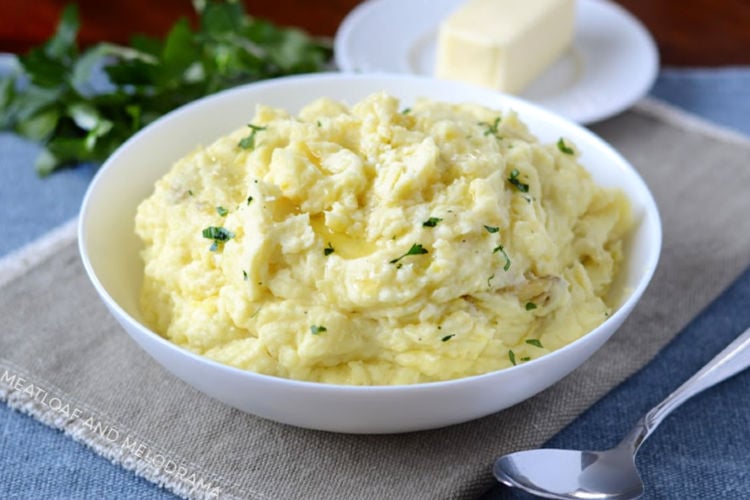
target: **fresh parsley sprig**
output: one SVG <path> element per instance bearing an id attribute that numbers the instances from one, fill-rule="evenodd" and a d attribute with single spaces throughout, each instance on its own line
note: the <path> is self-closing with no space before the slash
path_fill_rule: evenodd
<path id="1" fill-rule="evenodd" d="M 134 133 L 168 111 L 197 98 L 243 83 L 290 74 L 322 71 L 331 54 L 330 42 L 312 38 L 297 29 L 278 27 L 267 21 L 251 17 L 245 11 L 242 2 L 207 1 L 194 2 L 199 16 L 198 28 L 192 28 L 185 18 L 177 21 L 164 39 L 134 36 L 129 46 L 101 43 L 80 52 L 75 42 L 80 25 L 76 6 L 71 5 L 64 10 L 54 35 L 45 43 L 19 58 L 20 69 L 16 74 L 0 79 L 0 130 L 10 130 L 41 144 L 45 147 L 35 162 L 39 175 L 45 175 L 61 167 L 87 162 L 101 162 Z M 107 85 L 92 85 L 92 73 L 103 69 L 109 81 Z"/>

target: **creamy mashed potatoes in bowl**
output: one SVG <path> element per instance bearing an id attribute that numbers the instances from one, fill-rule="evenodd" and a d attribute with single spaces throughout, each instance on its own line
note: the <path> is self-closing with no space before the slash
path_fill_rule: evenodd
<path id="1" fill-rule="evenodd" d="M 246 86 L 197 101 L 162 118 L 131 139 L 106 162 L 92 183 L 82 206 L 79 240 L 84 266 L 105 304 L 134 340 L 167 369 L 202 392 L 242 410 L 287 424 L 333 431 L 367 433 L 401 432 L 439 427 L 478 418 L 520 402 L 551 385 L 582 363 L 614 333 L 636 304 L 655 270 L 661 245 L 661 225 L 653 198 L 637 173 L 615 150 L 585 129 L 523 101 L 482 89 L 417 77 L 373 75 L 316 75 L 286 78 Z"/>

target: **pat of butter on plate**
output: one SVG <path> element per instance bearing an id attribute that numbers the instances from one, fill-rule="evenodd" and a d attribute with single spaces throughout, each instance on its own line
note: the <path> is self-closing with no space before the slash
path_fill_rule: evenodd
<path id="1" fill-rule="evenodd" d="M 575 19 L 575 0 L 469 0 L 440 24 L 436 73 L 437 78 L 462 81 L 511 93 L 517 93 L 538 76 L 569 47 L 573 39 Z"/>

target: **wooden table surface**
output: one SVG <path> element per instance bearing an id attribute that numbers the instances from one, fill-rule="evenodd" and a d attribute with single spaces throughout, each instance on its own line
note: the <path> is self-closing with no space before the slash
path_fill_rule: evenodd
<path id="1" fill-rule="evenodd" d="M 655 37 L 659 46 L 662 64 L 673 66 L 697 66 L 750 65 L 750 0 L 616 0 L 643 22 Z M 77 0 L 82 18 L 82 29 L 79 40 L 84 45 L 103 40 L 123 43 L 135 32 L 162 36 L 179 16 L 193 17 L 190 0 Z M 0 51 L 21 52 L 45 39 L 53 32 L 59 13 L 68 0 L 0 0 Z M 316 35 L 333 36 L 340 22 L 360 0 L 245 0 L 248 12 L 281 24 L 298 26 Z"/>

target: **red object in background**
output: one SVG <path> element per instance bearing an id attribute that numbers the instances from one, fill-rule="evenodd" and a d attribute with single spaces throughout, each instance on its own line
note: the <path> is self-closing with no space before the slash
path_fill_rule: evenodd
<path id="1" fill-rule="evenodd" d="M 617 0 L 643 22 L 653 34 L 660 48 L 662 64 L 669 65 L 706 66 L 729 65 L 750 65 L 750 0 Z M 79 40 L 83 46 L 104 40 L 125 43 L 133 33 L 163 35 L 180 16 L 195 19 L 190 0 L 76 0 L 82 21 L 82 28 Z M 0 0 L 0 51 L 22 52 L 48 38 L 53 31 L 63 7 L 73 0 Z M 315 35 L 333 36 L 340 22 L 360 0 L 245 0 L 247 12 L 283 25 L 298 26 Z"/>

